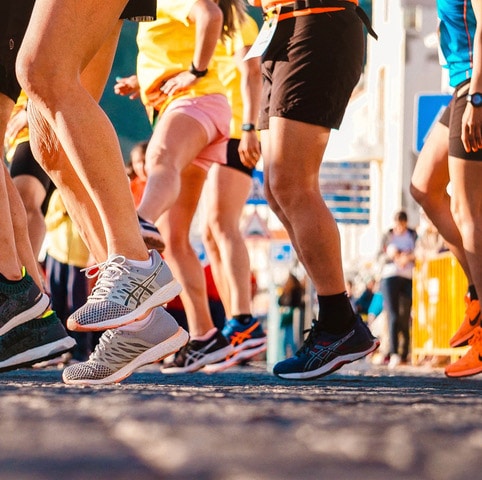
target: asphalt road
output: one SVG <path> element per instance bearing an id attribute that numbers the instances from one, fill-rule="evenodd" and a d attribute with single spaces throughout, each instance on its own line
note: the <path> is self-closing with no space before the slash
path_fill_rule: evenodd
<path id="1" fill-rule="evenodd" d="M 307 382 L 282 381 L 267 373 L 265 364 L 261 362 L 248 367 L 241 367 L 216 374 L 162 375 L 156 366 L 146 367 L 119 385 L 99 387 L 75 387 L 62 384 L 60 370 L 21 370 L 0 375 L 0 480 L 47 479 L 93 479 L 100 480 L 147 479 L 239 480 L 304 479 L 398 480 L 402 479 L 465 480 L 482 478 L 482 376 L 458 380 L 445 378 L 442 371 L 413 367 L 393 370 L 358 362 L 324 379 Z"/>

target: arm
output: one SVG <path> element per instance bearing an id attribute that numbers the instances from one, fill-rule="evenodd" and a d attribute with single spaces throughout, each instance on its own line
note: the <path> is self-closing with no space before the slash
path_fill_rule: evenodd
<path id="1" fill-rule="evenodd" d="M 219 7 L 211 0 L 198 0 L 193 6 L 188 16 L 188 20 L 196 25 L 196 37 L 193 54 L 192 63 L 195 69 L 199 71 L 206 70 L 214 52 L 217 42 L 220 38 L 223 24 L 223 14 Z M 164 94 L 173 95 L 176 91 L 187 88 L 194 84 L 198 81 L 198 77 L 188 71 L 184 71 L 165 82 L 161 90 Z"/>
<path id="2" fill-rule="evenodd" d="M 462 141 L 467 152 L 476 151 L 482 147 L 482 107 L 474 108 L 469 102 L 467 104 L 462 121 Z M 470 84 L 469 93 L 482 92 L 482 0 L 471 0 L 477 23 L 474 39 L 473 54 L 473 70 Z"/>
<path id="3" fill-rule="evenodd" d="M 260 58 L 252 58 L 246 61 L 242 60 L 251 46 L 246 46 L 235 53 L 235 60 L 237 67 L 241 74 L 241 93 L 243 104 L 243 123 L 256 124 L 258 115 L 261 96 L 262 82 L 260 63 Z M 239 152 L 242 163 L 247 167 L 254 168 L 259 159 L 261 154 L 260 145 L 256 130 L 242 132 L 239 147 Z"/>

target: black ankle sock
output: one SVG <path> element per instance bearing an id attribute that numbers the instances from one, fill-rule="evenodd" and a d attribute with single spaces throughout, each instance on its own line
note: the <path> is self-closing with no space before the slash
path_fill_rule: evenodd
<path id="1" fill-rule="evenodd" d="M 347 332 L 351 330 L 355 323 L 356 317 L 346 292 L 341 292 L 343 293 L 326 296 L 318 296 L 319 310 L 318 319 L 321 330 L 335 334 L 339 334 Z"/>
<path id="2" fill-rule="evenodd" d="M 478 298 L 476 290 L 474 285 L 473 284 L 468 286 L 468 292 L 471 300 L 478 300 Z"/>
<path id="3" fill-rule="evenodd" d="M 239 314 L 237 315 L 233 315 L 233 319 L 237 320 L 237 321 L 243 325 L 248 325 L 250 322 L 252 318 L 252 315 L 250 314 Z"/>

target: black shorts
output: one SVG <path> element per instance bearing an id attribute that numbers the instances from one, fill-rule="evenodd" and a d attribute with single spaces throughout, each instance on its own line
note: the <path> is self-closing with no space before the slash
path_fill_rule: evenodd
<path id="1" fill-rule="evenodd" d="M 151 21 L 156 19 L 156 0 L 129 0 L 129 1 L 121 15 L 119 19 L 125 19 L 138 22 L 143 21 Z"/>
<path id="2" fill-rule="evenodd" d="M 463 82 L 456 87 L 451 100 L 441 117 L 439 122 L 449 127 L 449 155 L 455 157 L 467 160 L 482 161 L 482 149 L 475 152 L 466 152 L 461 139 L 462 129 L 462 119 L 467 103 L 466 98 L 468 94 L 470 79 Z"/>
<path id="3" fill-rule="evenodd" d="M 253 169 L 245 166 L 241 161 L 238 149 L 240 140 L 231 138 L 228 142 L 227 147 L 227 163 L 220 166 L 229 167 L 239 171 L 246 174 L 250 177 L 254 176 L 253 175 Z"/>
<path id="4" fill-rule="evenodd" d="M 0 0 L 0 92 L 10 98 L 15 102 L 19 95 L 21 88 L 17 80 L 15 69 L 15 64 L 19 48 L 24 36 L 31 15 L 35 0 Z"/>
<path id="5" fill-rule="evenodd" d="M 46 195 L 42 205 L 42 211 L 44 215 L 46 213 L 51 194 L 56 188 L 53 182 L 37 161 L 35 159 L 32 153 L 29 142 L 25 141 L 17 145 L 15 152 L 10 165 L 10 175 L 13 178 L 23 175 L 27 175 L 35 177 L 44 187 Z"/>
<path id="6" fill-rule="evenodd" d="M 365 48 L 363 25 L 354 8 L 347 8 L 342 11 L 328 13 L 314 14 L 281 20 L 264 56 L 262 65 L 263 81 L 262 103 L 259 124 L 259 129 L 268 129 L 270 116 L 281 117 L 330 128 L 339 128 L 352 92 L 361 75 Z"/>

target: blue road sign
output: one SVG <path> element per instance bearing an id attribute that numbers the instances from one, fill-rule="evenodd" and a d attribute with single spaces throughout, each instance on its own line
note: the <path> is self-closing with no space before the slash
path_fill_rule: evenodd
<path id="1" fill-rule="evenodd" d="M 415 98 L 415 108 L 414 117 L 415 131 L 413 148 L 415 153 L 419 154 L 428 135 L 432 127 L 439 119 L 452 97 L 450 94 L 430 93 L 418 94 Z"/>

